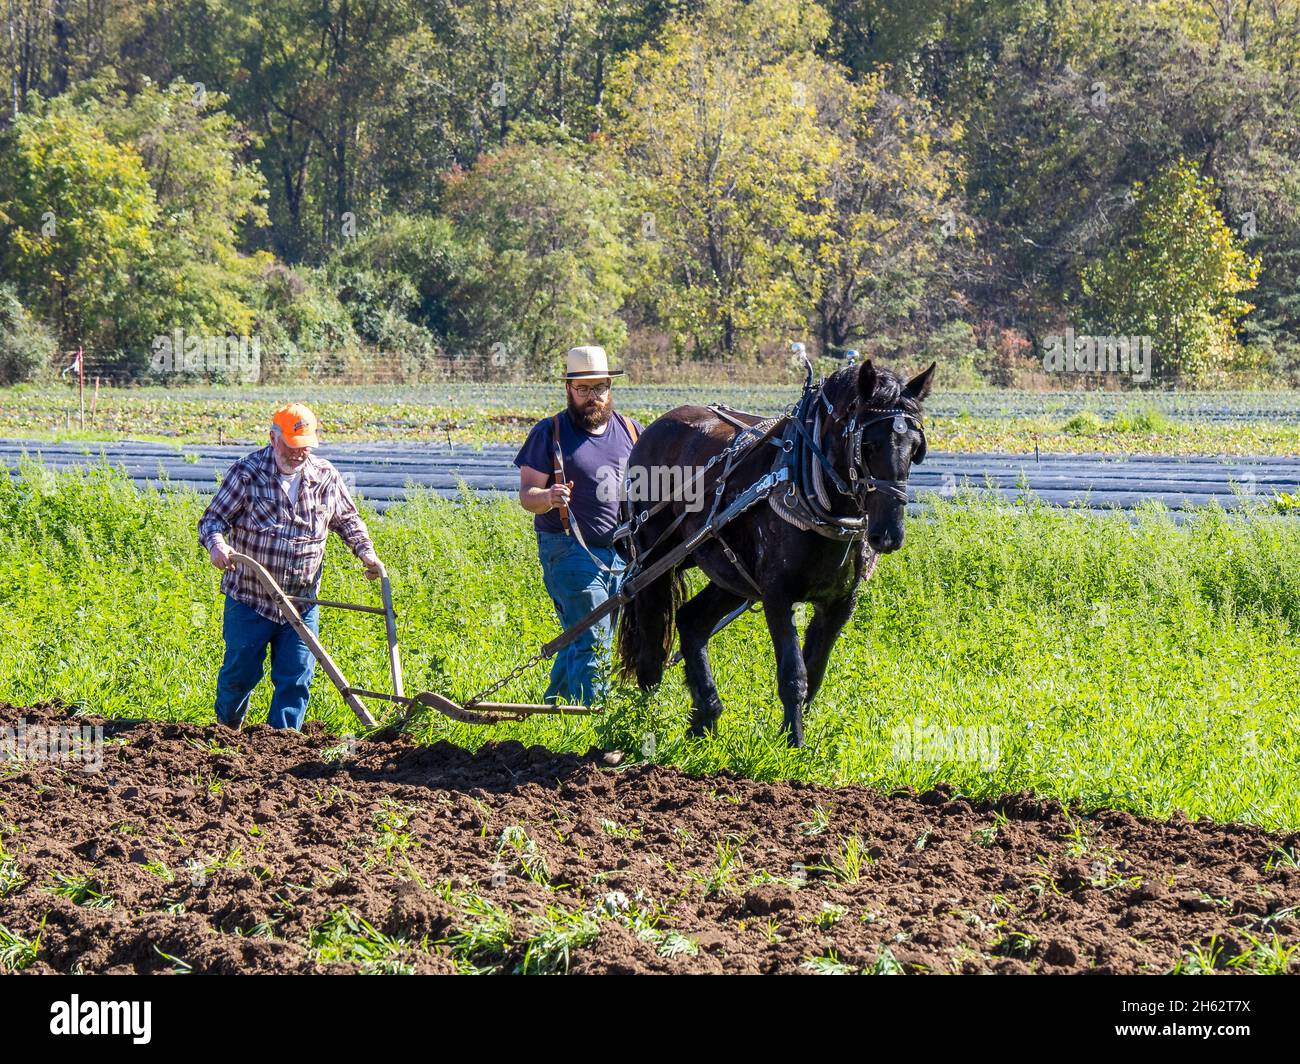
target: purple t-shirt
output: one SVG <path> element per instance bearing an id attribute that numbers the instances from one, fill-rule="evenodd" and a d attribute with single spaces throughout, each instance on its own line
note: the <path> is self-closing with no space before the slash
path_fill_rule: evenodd
<path id="1" fill-rule="evenodd" d="M 578 428 L 566 410 L 560 418 L 560 440 L 566 479 L 573 482 L 569 514 L 579 522 L 584 539 L 591 545 L 611 546 L 612 534 L 619 522 L 619 498 L 632 440 L 619 415 L 612 412 L 604 433 L 596 436 Z M 515 467 L 525 466 L 547 474 L 547 487 L 554 483 L 554 461 L 551 417 L 535 424 L 514 460 Z M 558 508 L 534 516 L 534 528 L 540 532 L 563 533 Z M 639 434 L 643 426 L 632 420 Z"/>

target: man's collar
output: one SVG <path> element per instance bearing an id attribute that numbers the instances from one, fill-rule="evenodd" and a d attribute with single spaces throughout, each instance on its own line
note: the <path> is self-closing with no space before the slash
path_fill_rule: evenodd
<path id="1" fill-rule="evenodd" d="M 313 483 L 318 482 L 322 476 L 322 468 L 318 460 L 313 453 L 309 452 L 301 470 L 304 482 Z M 274 446 L 268 443 L 263 449 L 264 455 L 263 464 L 269 475 L 276 477 L 283 475 L 276 461 Z"/>

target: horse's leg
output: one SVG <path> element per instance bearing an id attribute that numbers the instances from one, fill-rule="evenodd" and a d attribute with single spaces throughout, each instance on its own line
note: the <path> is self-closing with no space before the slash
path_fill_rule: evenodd
<path id="1" fill-rule="evenodd" d="M 763 603 L 769 631 L 774 647 L 777 664 L 778 689 L 784 712 L 784 725 L 790 747 L 803 746 L 803 729 L 802 712 L 807 696 L 807 673 L 799 642 L 791 601 L 766 598 Z"/>
<path id="2" fill-rule="evenodd" d="M 856 595 L 850 594 L 842 598 L 816 607 L 813 617 L 806 630 L 803 652 L 807 681 L 805 706 L 811 704 L 821 686 L 832 649 L 843 627 L 853 612 Z"/>
<path id="3" fill-rule="evenodd" d="M 686 680 L 692 696 L 693 710 L 689 734 L 698 738 L 713 729 L 723 708 L 711 671 L 707 646 L 714 627 L 724 616 L 745 601 L 743 597 L 728 591 L 711 582 L 678 610 L 677 623 Z"/>

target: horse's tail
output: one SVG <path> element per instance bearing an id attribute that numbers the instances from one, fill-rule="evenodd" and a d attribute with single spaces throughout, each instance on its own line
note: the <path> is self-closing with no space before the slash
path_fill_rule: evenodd
<path id="1" fill-rule="evenodd" d="M 621 673 L 626 678 L 634 677 L 643 691 L 659 683 L 673 648 L 676 613 L 686 594 L 685 578 L 679 570 L 671 570 L 640 590 L 622 609 L 619 620 L 618 647 Z"/>

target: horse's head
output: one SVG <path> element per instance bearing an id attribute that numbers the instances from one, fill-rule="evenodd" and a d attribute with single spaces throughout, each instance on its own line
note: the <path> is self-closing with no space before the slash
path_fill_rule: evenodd
<path id="1" fill-rule="evenodd" d="M 936 363 L 907 382 L 887 368 L 875 368 L 869 359 L 856 369 L 850 368 L 838 372 L 826 383 L 834 421 L 829 457 L 838 469 L 843 470 L 867 522 L 867 542 L 875 552 L 889 553 L 903 546 L 907 480 L 911 466 L 924 460 L 927 446 L 921 423 L 921 405 L 932 385 Z"/>

